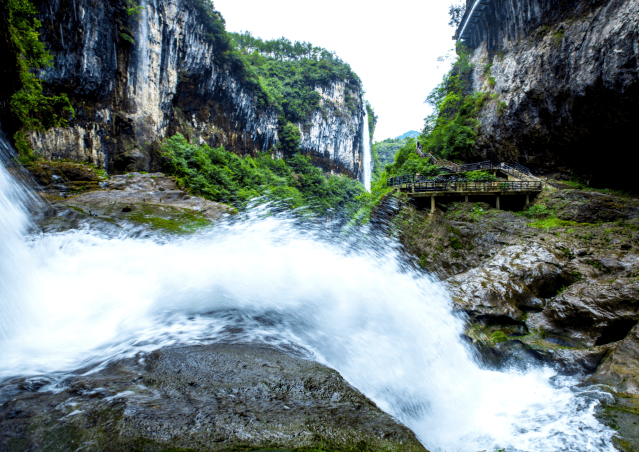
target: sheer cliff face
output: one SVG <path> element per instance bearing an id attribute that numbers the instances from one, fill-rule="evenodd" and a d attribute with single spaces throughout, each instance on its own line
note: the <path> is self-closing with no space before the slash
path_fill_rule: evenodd
<path id="1" fill-rule="evenodd" d="M 347 174 L 352 177 L 362 180 L 363 176 L 363 123 L 365 116 L 364 105 L 360 98 L 354 110 L 349 107 L 346 101 L 346 86 L 344 82 L 333 82 L 330 86 L 314 88 L 321 94 L 320 108 L 314 111 L 306 123 L 297 125 L 301 132 L 301 138 L 300 147 L 302 152 L 310 156 L 315 165 L 333 173 Z"/>
<path id="2" fill-rule="evenodd" d="M 158 170 L 157 141 L 179 131 L 194 141 L 215 146 L 223 145 L 237 154 L 244 155 L 270 149 L 277 144 L 278 117 L 275 110 L 259 103 L 251 86 L 217 60 L 214 46 L 191 0 L 140 0 L 140 17 L 129 16 L 122 1 L 96 3 L 85 0 L 45 0 L 38 5 L 43 26 L 42 37 L 54 58 L 54 67 L 45 71 L 43 76 L 50 91 L 68 93 L 77 114 L 68 127 L 30 134 L 34 149 L 41 151 L 45 158 L 67 158 L 92 162 L 112 170 Z M 305 152 L 329 156 L 333 162 L 319 162 L 328 167 L 339 167 L 340 172 L 358 174 L 357 161 L 360 157 L 352 155 L 353 146 L 343 145 L 336 153 L 337 143 L 348 142 L 345 131 L 359 118 L 339 118 L 331 130 L 315 140 L 302 141 Z M 327 130 L 331 121 L 314 115 L 310 130 Z M 129 32 L 134 42 L 129 42 L 123 34 Z M 364 116 L 361 110 L 354 116 Z"/>
<path id="3" fill-rule="evenodd" d="M 617 180 L 627 170 L 619 163 L 627 158 L 635 140 L 634 126 L 639 115 L 639 64 L 637 58 L 639 51 L 639 2 L 635 0 L 592 0 L 570 1 L 528 0 L 493 0 L 490 7 L 474 29 L 468 43 L 475 46 L 473 82 L 475 90 L 496 94 L 482 111 L 479 138 L 480 159 L 488 157 L 501 160 L 517 160 L 543 173 L 554 172 L 568 173 L 575 170 L 591 174 L 605 184 L 604 175 L 613 171 Z"/>

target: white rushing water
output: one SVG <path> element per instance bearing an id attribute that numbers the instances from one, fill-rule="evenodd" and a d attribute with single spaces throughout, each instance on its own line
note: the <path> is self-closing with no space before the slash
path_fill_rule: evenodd
<path id="1" fill-rule="evenodd" d="M 363 123 L 362 141 L 363 151 L 364 149 L 363 158 L 363 183 L 366 190 L 370 192 L 371 188 L 372 163 L 370 138 L 369 127 L 368 118 L 369 120 L 368 112 L 367 108 L 364 108 L 365 113 Z"/>
<path id="2" fill-rule="evenodd" d="M 28 217 L 22 204 L 29 193 L 20 190 L 4 166 L 0 165 L 0 310 L 0 379 L 18 375 L 49 375 L 177 343 L 192 344 L 221 341 L 267 343 L 284 350 L 295 349 L 334 368 L 381 407 L 409 426 L 432 452 L 440 450 L 472 452 L 504 448 L 508 451 L 614 451 L 611 441 L 612 431 L 598 423 L 592 413 L 598 401 L 574 390 L 575 380 L 557 377 L 548 369 L 500 372 L 483 369 L 477 365 L 460 339 L 464 321 L 451 313 L 449 296 L 439 283 L 407 265 L 392 240 L 376 237 L 369 243 L 354 235 L 334 240 L 285 216 L 269 215 L 255 208 L 244 221 L 220 225 L 190 237 L 164 239 L 108 238 L 93 230 L 27 236 Z"/>

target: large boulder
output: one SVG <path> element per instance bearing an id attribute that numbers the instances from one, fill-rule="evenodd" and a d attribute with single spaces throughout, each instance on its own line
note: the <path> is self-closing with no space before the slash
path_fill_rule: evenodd
<path id="1" fill-rule="evenodd" d="M 174 450 L 206 451 L 292 448 L 321 445 L 330 450 L 380 450 L 425 451 L 413 433 L 380 409 L 333 370 L 314 362 L 289 356 L 269 348 L 245 345 L 210 345 L 167 348 L 114 363 L 102 371 L 70 377 L 63 382 L 61 392 L 36 392 L 45 382 L 41 379 L 20 379 L 3 383 L 0 391 L 0 450 L 32 450 L 151 451 Z"/>
<path id="2" fill-rule="evenodd" d="M 526 311 L 543 308 L 543 299 L 552 297 L 562 285 L 567 277 L 563 271 L 564 264 L 562 260 L 564 246 L 559 242 L 545 240 L 507 246 L 481 266 L 448 279 L 446 282 L 451 292 L 455 307 L 474 316 L 508 317 L 514 321 L 522 321 Z"/>

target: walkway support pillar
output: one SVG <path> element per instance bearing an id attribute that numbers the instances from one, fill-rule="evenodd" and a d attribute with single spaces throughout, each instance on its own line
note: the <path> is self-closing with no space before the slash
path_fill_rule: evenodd
<path id="1" fill-rule="evenodd" d="M 530 195 L 528 194 L 526 194 L 526 207 L 528 207 L 530 203 Z"/>
<path id="2" fill-rule="evenodd" d="M 496 197 L 496 209 L 499 210 L 500 210 L 500 197 L 498 194 Z"/>
<path id="3" fill-rule="evenodd" d="M 431 196 L 431 214 L 434 214 L 435 212 L 435 204 L 436 206 L 435 200 L 435 196 Z"/>

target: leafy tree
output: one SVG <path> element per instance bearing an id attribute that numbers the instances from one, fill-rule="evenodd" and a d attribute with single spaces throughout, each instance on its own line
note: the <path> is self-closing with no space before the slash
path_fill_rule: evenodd
<path id="1" fill-rule="evenodd" d="M 289 157 L 300 151 L 299 148 L 301 138 L 301 134 L 299 128 L 294 124 L 289 122 L 280 129 L 279 135 L 279 139 L 278 148 L 282 151 L 284 155 Z"/>

